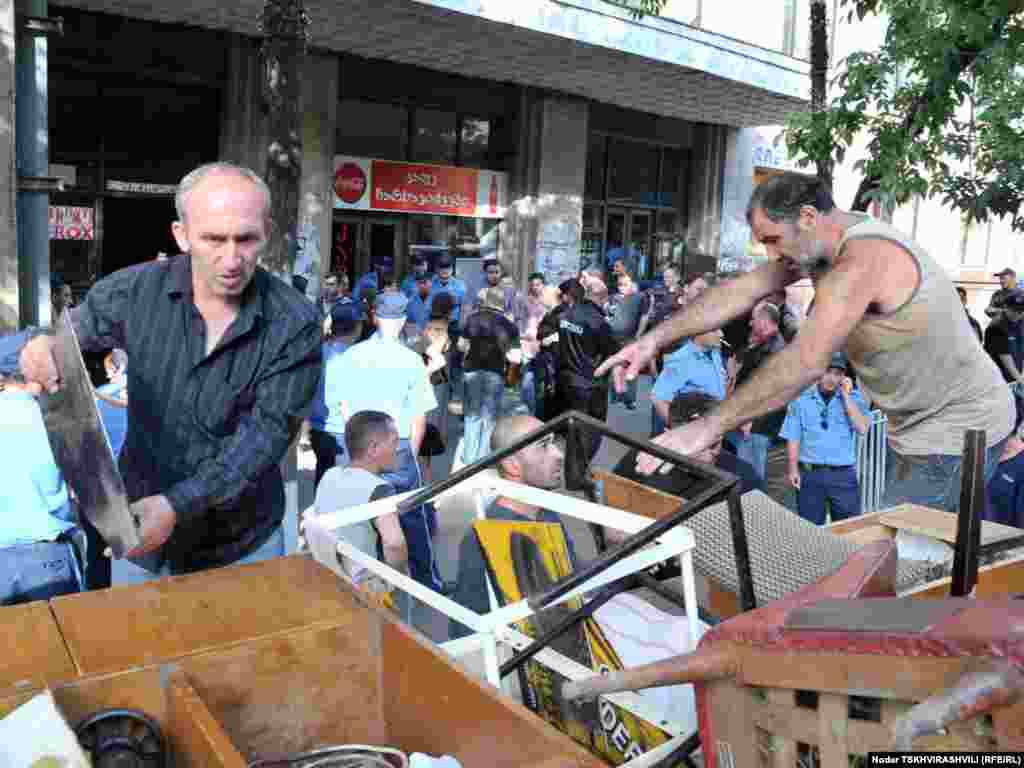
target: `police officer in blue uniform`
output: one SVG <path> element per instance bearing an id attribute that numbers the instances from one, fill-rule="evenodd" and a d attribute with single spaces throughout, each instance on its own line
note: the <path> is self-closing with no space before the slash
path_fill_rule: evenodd
<path id="1" fill-rule="evenodd" d="M 855 432 L 862 434 L 867 432 L 866 404 L 848 376 L 848 362 L 843 352 L 832 355 L 829 367 L 817 385 L 808 388 L 788 406 L 785 420 L 779 435 L 788 442 L 788 480 L 797 492 L 798 513 L 805 519 L 819 525 L 826 521 L 826 502 L 830 505 L 832 522 L 859 515 L 861 511 L 860 492 L 855 466 Z"/>

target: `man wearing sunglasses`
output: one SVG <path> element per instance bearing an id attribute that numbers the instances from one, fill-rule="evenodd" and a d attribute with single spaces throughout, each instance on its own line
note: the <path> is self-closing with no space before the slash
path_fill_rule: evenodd
<path id="1" fill-rule="evenodd" d="M 787 479 L 797 492 L 798 514 L 807 521 L 820 525 L 826 520 L 826 502 L 830 505 L 832 522 L 856 516 L 861 513 L 860 492 L 855 467 L 855 431 L 863 436 L 867 431 L 866 404 L 848 376 L 846 355 L 835 352 L 825 373 L 817 384 L 804 391 L 799 398 L 789 404 L 779 436 L 787 441 L 788 457 Z"/>

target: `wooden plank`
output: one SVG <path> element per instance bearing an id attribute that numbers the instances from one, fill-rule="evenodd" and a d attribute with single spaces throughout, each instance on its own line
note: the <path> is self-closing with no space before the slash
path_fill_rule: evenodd
<path id="1" fill-rule="evenodd" d="M 174 746 L 175 765 L 181 768 L 246 768 L 247 763 L 229 739 L 196 692 L 182 675 L 176 674 L 170 679 L 167 690 L 168 721 L 165 738 Z"/>
<path id="2" fill-rule="evenodd" d="M 957 515 L 915 504 L 903 504 L 886 511 L 880 518 L 882 523 L 892 527 L 943 541 L 952 544 L 956 544 L 957 524 Z M 981 540 L 982 545 L 1008 538 L 1024 535 L 1024 530 L 992 522 L 982 521 Z"/>
<path id="3" fill-rule="evenodd" d="M 13 696 L 20 692 L 36 690 L 61 684 L 76 678 L 78 673 L 48 603 L 43 600 L 22 605 L 10 606 L 0 609 L 0 642 L 5 650 L 0 665 L 0 697 Z"/>
<path id="4" fill-rule="evenodd" d="M 123 708 L 140 710 L 156 721 L 164 731 L 166 724 L 166 698 L 161 679 L 160 667 L 150 667 L 90 678 L 84 678 L 53 689 L 54 698 L 60 710 L 73 729 L 87 717 L 103 709 Z"/>
<path id="5" fill-rule="evenodd" d="M 837 535 L 844 536 L 849 533 L 868 527 L 876 525 L 883 525 L 882 517 L 898 507 L 876 512 L 863 514 L 856 517 L 828 524 L 822 527 L 826 530 Z"/>
<path id="6" fill-rule="evenodd" d="M 384 719 L 387 727 L 387 741 L 408 753 L 415 751 L 436 755 L 447 754 L 454 756 L 464 766 L 487 766 L 491 768 L 555 768 L 601 768 L 605 763 L 575 743 L 567 736 L 490 686 L 462 673 L 447 656 L 421 640 L 403 626 L 385 617 L 382 627 L 383 659 L 380 677 Z"/>
<path id="7" fill-rule="evenodd" d="M 1009 595 L 1024 594 L 1024 556 L 993 563 L 979 568 L 975 595 L 976 599 L 993 598 L 1005 598 Z M 905 593 L 905 595 L 917 598 L 943 598 L 949 596 L 952 579 L 948 577 L 921 585 Z"/>
<path id="8" fill-rule="evenodd" d="M 170 661 L 184 656 L 314 626 L 327 627 L 346 623 L 357 605 L 350 592 L 330 571 L 304 555 L 295 555 L 249 565 L 228 567 L 136 585 L 119 587 L 58 598 L 50 602 L 74 662 L 84 676 Z"/>
<path id="9" fill-rule="evenodd" d="M 1015 705 L 998 710 L 993 713 L 993 731 L 1001 750 L 1024 751 L 1024 702 L 1020 702 Z"/>
<path id="10" fill-rule="evenodd" d="M 604 503 L 608 506 L 655 519 L 666 517 L 677 511 L 683 499 L 659 490 L 645 486 L 635 481 L 601 470 L 595 470 L 593 474 L 595 479 L 603 483 Z"/>
<path id="11" fill-rule="evenodd" d="M 772 735 L 772 765 L 776 768 L 795 768 L 797 761 L 797 741 L 790 735 L 784 731 L 780 732 L 764 725 L 755 719 L 757 725 Z M 786 689 L 768 689 L 766 693 L 768 706 L 781 716 L 792 715 L 796 705 L 794 691 Z"/>
<path id="12" fill-rule="evenodd" d="M 787 688 L 892 699 L 920 701 L 936 691 L 947 689 L 956 683 L 971 661 L 971 657 L 925 657 L 865 655 L 834 653 L 799 653 L 761 650 L 750 646 L 733 645 L 738 655 L 741 681 L 750 686 Z"/>
<path id="13" fill-rule="evenodd" d="M 850 724 L 848 714 L 849 703 L 847 695 L 821 692 L 818 698 L 819 756 L 821 768 L 849 768 L 849 738 L 848 729 Z"/>
<path id="14" fill-rule="evenodd" d="M 857 529 L 849 531 L 841 535 L 844 539 L 858 545 L 865 545 L 877 541 L 888 541 L 894 539 L 897 533 L 896 529 L 882 525 L 870 525 Z"/>
<path id="15" fill-rule="evenodd" d="M 328 628 L 312 627 L 287 634 L 256 639 L 241 645 L 180 659 L 175 666 L 183 673 L 236 748 L 249 760 L 280 756 L 329 744 L 350 743 L 387 744 L 380 699 L 380 616 L 370 608 L 362 610 L 348 625 Z"/>
<path id="16" fill-rule="evenodd" d="M 763 765 L 765 754 L 760 731 L 753 726 L 757 700 L 754 691 L 737 683 L 730 678 L 716 681 L 705 686 L 708 728 L 700 734 L 711 743 L 701 745 L 706 756 L 712 751 L 716 757 L 716 763 L 720 768 Z"/>
<path id="17" fill-rule="evenodd" d="M 788 708 L 777 706 L 769 700 L 769 702 L 756 702 L 752 716 L 753 724 L 765 731 L 796 742 L 819 746 L 821 736 L 820 711 L 797 707 Z M 853 747 L 853 751 L 859 754 L 865 754 L 870 751 L 883 751 L 890 750 L 892 746 L 892 738 L 887 726 L 881 723 L 851 719 L 846 723 L 847 743 Z M 790 768 L 795 765 L 795 761 L 787 764 Z"/>

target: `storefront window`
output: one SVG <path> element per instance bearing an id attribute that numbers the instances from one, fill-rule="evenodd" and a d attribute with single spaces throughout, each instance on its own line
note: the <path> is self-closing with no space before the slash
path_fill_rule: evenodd
<path id="1" fill-rule="evenodd" d="M 438 259 L 444 254 L 449 254 L 457 260 L 474 259 L 497 255 L 500 220 L 436 215 L 408 215 L 409 248 L 410 264 L 416 256 L 426 256 L 430 270 L 435 272 Z"/>
<path id="2" fill-rule="evenodd" d="M 405 158 L 408 132 L 408 110 L 404 107 L 393 105 L 351 100 L 342 100 L 339 106 L 337 137 L 337 154 L 385 159 L 400 160 Z"/>
<path id="3" fill-rule="evenodd" d="M 490 129 L 490 120 L 466 117 L 461 120 L 460 153 L 459 165 L 475 168 L 488 168 Z"/>
<path id="4" fill-rule="evenodd" d="M 663 155 L 663 162 L 659 194 L 659 204 L 668 207 L 679 207 L 684 201 L 684 181 L 685 165 L 689 154 L 684 150 L 672 148 L 665 148 Z"/>
<path id="5" fill-rule="evenodd" d="M 607 137 L 597 134 L 591 134 L 589 138 L 586 163 L 585 194 L 586 199 L 604 199 L 604 182 L 605 174 Z"/>
<path id="6" fill-rule="evenodd" d="M 456 160 L 456 117 L 454 113 L 427 109 L 416 109 L 414 115 L 414 133 L 411 157 L 414 162 L 454 165 Z"/>
<path id="7" fill-rule="evenodd" d="M 609 170 L 607 195 L 609 199 L 622 200 L 647 205 L 655 205 L 657 198 L 657 191 L 660 148 L 654 145 L 614 138 L 609 140 L 608 153 Z"/>

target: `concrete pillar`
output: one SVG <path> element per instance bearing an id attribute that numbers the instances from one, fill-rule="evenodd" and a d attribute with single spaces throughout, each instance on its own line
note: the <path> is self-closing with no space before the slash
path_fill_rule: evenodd
<path id="1" fill-rule="evenodd" d="M 16 176 L 49 177 L 48 106 L 48 42 L 45 35 L 18 34 L 15 27 L 16 47 Z M 19 312 L 21 325 L 49 325 L 51 312 L 48 214 L 49 192 L 17 191 L 19 285 Z M 48 0 L 19 0 L 15 17 L 16 24 L 27 16 L 46 17 L 48 10 Z"/>
<path id="2" fill-rule="evenodd" d="M 722 214 L 723 190 L 722 180 L 726 151 L 726 127 L 704 123 L 694 125 L 693 144 L 693 157 L 688 198 L 689 209 L 687 218 L 688 224 L 687 237 L 688 263 L 705 262 L 707 257 L 718 259 Z"/>
<path id="3" fill-rule="evenodd" d="M 523 285 L 529 273 L 540 270 L 554 284 L 576 274 L 579 266 L 589 110 L 585 101 L 557 95 L 542 95 L 527 89 L 521 104 L 521 134 L 519 158 L 513 181 L 514 196 L 506 221 L 503 242 L 515 255 L 513 267 L 517 284 Z"/>
<path id="4" fill-rule="evenodd" d="M 302 85 L 303 153 L 298 224 L 298 251 L 294 272 L 308 278 L 307 296 L 315 299 L 320 293 L 321 279 L 329 269 L 330 261 L 333 197 L 333 162 L 335 147 L 338 103 L 340 63 L 336 56 L 310 52 L 306 59 Z"/>
<path id="5" fill-rule="evenodd" d="M 250 168 L 262 176 L 266 169 L 266 148 L 269 136 L 266 113 L 263 107 L 262 72 L 258 40 L 233 33 L 228 35 L 227 71 L 226 84 L 223 95 L 220 138 L 220 158 Z"/>
<path id="6" fill-rule="evenodd" d="M 19 301 L 16 197 L 17 183 L 15 140 L 15 12 L 13 0 L 0 0 L 0 332 L 13 330 L 19 326 Z"/>
<path id="7" fill-rule="evenodd" d="M 726 157 L 723 175 L 723 202 L 720 253 L 720 269 L 748 271 L 754 266 L 751 250 L 751 232 L 746 220 L 746 208 L 753 190 L 754 167 L 753 152 L 758 135 L 756 129 L 746 129 L 727 128 L 726 133 Z"/>

